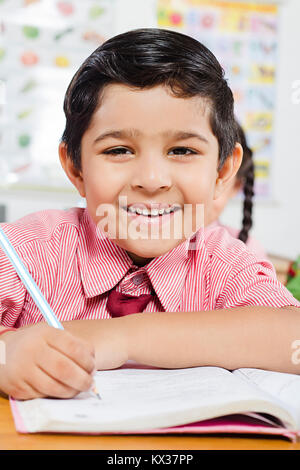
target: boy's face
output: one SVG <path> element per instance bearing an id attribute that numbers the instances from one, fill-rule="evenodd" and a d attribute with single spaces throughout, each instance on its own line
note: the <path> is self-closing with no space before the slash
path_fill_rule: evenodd
<path id="1" fill-rule="evenodd" d="M 110 84 L 104 89 L 99 107 L 94 114 L 90 126 L 83 136 L 81 148 L 81 172 L 76 171 L 65 154 L 63 143 L 60 147 L 61 162 L 66 172 L 81 194 L 86 200 L 88 211 L 95 222 L 120 246 L 126 250 L 137 264 L 142 264 L 150 259 L 164 254 L 182 242 L 203 225 L 202 215 L 208 220 L 214 199 L 220 195 L 223 187 L 231 180 L 238 169 L 241 157 L 238 145 L 234 154 L 218 173 L 218 142 L 211 130 L 209 122 L 209 104 L 199 97 L 179 98 L 173 96 L 167 87 L 159 86 L 145 90 L 135 89 L 119 84 Z M 146 215 L 137 214 L 144 209 Z"/>

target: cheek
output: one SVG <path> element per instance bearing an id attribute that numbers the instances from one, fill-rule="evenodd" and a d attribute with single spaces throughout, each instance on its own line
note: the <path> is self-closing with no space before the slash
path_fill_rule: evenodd
<path id="1" fill-rule="evenodd" d="M 84 181 L 87 207 L 90 215 L 97 226 L 101 229 L 111 238 L 115 238 L 118 218 L 118 198 L 126 182 L 123 172 L 118 171 L 114 168 L 108 168 L 108 165 L 103 165 L 98 163 L 95 165 L 90 165 L 83 174 Z"/>
<path id="2" fill-rule="evenodd" d="M 124 183 L 124 179 L 121 172 L 107 168 L 107 166 L 98 164 L 99 165 L 90 166 L 88 170 L 83 174 L 86 192 L 86 196 L 87 202 L 91 202 L 94 204 L 109 203 L 114 204 L 118 195 L 122 188 Z"/>
<path id="3" fill-rule="evenodd" d="M 181 189 L 185 197 L 186 202 L 192 204 L 200 203 L 207 204 L 213 197 L 215 184 L 215 180 L 216 176 L 214 171 L 209 168 L 204 168 L 203 166 L 199 166 L 199 168 L 195 168 L 190 171 L 183 171 L 180 177 L 180 183 Z"/>
<path id="4" fill-rule="evenodd" d="M 193 232 L 206 225 L 211 213 L 214 193 L 216 173 L 215 169 L 209 166 L 202 165 L 197 168 L 191 169 L 191 171 L 183 171 L 180 177 L 180 190 L 183 195 L 185 204 L 185 222 L 186 226 L 193 226 Z"/>

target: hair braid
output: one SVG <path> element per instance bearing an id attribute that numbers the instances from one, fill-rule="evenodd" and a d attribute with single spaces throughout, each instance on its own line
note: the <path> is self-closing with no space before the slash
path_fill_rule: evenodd
<path id="1" fill-rule="evenodd" d="M 253 202 L 254 190 L 254 164 L 252 160 L 249 165 L 247 176 L 246 174 L 243 190 L 244 194 L 243 211 L 242 228 L 238 235 L 238 239 L 242 240 L 245 244 L 247 241 L 249 232 L 253 224 L 252 217 Z"/>
<path id="2" fill-rule="evenodd" d="M 237 178 L 242 182 L 244 195 L 242 227 L 239 233 L 238 238 L 245 243 L 247 242 L 250 230 L 253 224 L 252 215 L 253 204 L 254 188 L 254 178 L 255 180 L 254 169 L 253 154 L 252 150 L 248 147 L 245 134 L 241 126 L 237 123 L 238 140 L 241 144 L 243 148 L 243 160 L 240 168 L 237 174 Z"/>

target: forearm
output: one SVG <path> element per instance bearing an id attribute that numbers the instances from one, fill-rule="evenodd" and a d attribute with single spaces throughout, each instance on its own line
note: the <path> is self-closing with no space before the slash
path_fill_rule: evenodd
<path id="1" fill-rule="evenodd" d="M 292 307 L 281 309 L 262 307 L 244 307 L 232 309 L 201 312 L 192 312 L 135 314 L 124 318 L 128 333 L 131 337 L 128 354 L 129 359 L 145 364 L 161 367 L 172 368 L 181 368 L 197 366 L 220 366 L 230 370 L 242 367 L 252 367 L 292 373 L 300 373 L 300 364 L 294 364 L 292 360 L 293 349 L 292 344 L 295 340 L 300 339 L 300 310 Z"/>
<path id="2" fill-rule="evenodd" d="M 300 374 L 300 364 L 294 363 L 292 345 L 295 340 L 300 340 L 300 310 L 293 307 L 279 309 L 263 307 L 243 307 L 239 308 L 200 312 L 154 313 L 139 313 L 120 318 L 101 320 L 77 320 L 63 323 L 64 327 L 72 333 L 93 344 L 96 354 L 96 369 L 115 368 L 130 359 L 143 364 L 168 368 L 181 368 L 199 366 L 219 366 L 230 370 L 242 367 L 251 367 Z"/>

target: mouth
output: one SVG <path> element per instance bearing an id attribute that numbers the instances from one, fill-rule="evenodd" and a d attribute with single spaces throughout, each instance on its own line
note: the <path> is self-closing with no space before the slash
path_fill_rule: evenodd
<path id="1" fill-rule="evenodd" d="M 180 210 L 181 210 L 181 206 L 177 204 L 169 205 L 155 204 L 151 204 L 151 206 L 144 204 L 134 204 L 121 208 L 124 210 L 131 216 L 135 216 L 136 217 L 140 216 L 152 219 L 163 218 L 161 217 L 169 216 Z"/>

